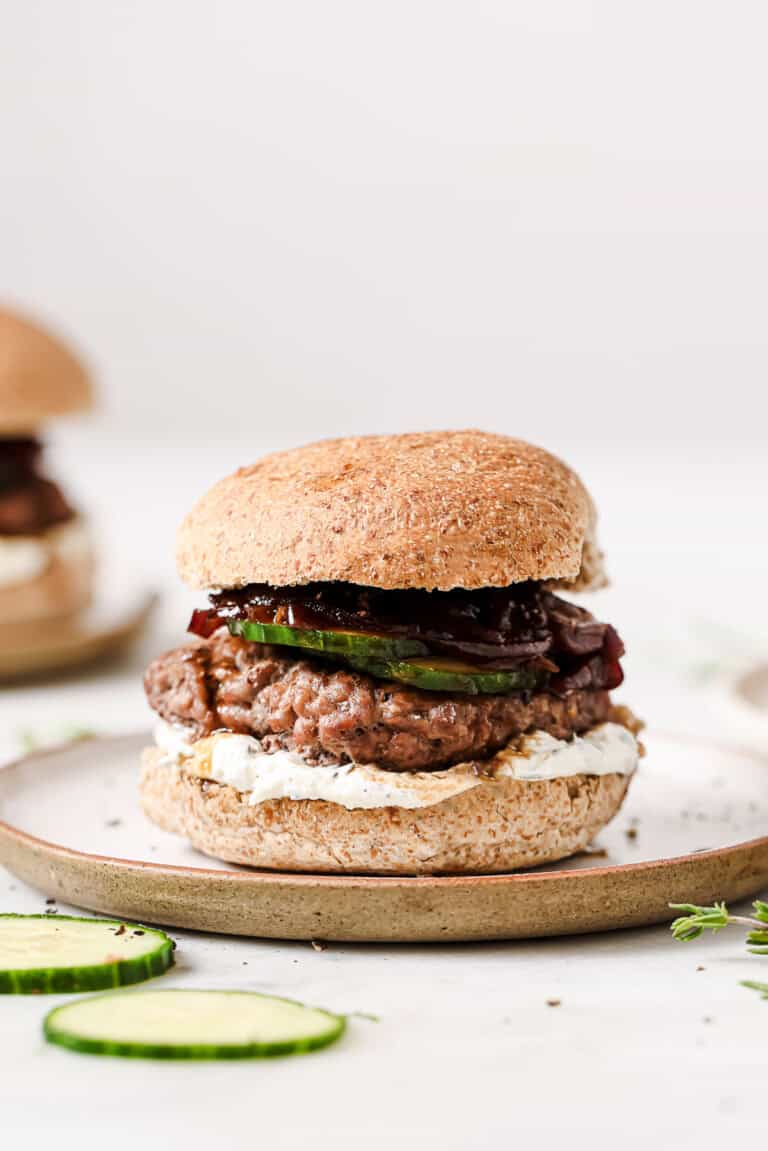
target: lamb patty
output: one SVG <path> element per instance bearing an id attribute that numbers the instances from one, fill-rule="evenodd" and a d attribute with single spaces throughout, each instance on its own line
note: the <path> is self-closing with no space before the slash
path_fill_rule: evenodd
<path id="1" fill-rule="evenodd" d="M 150 706 L 167 722 L 185 725 L 195 739 L 221 728 L 258 737 L 268 751 L 295 749 L 308 763 L 346 762 L 375 763 L 394 771 L 430 770 L 495 753 L 517 735 L 538 729 L 564 739 L 611 717 L 609 692 L 573 690 L 562 697 L 545 691 L 528 694 L 473 696 L 421 691 L 327 664 L 293 657 L 285 649 L 245 642 L 221 630 L 201 645 L 189 644 L 163 654 L 148 667 L 144 683 Z"/>
<path id="2" fill-rule="evenodd" d="M 0 536 L 35 535 L 71 520 L 75 514 L 56 484 L 47 480 L 39 478 L 28 483 L 24 487 L 0 492 Z"/>
<path id="3" fill-rule="evenodd" d="M 72 519 L 74 512 L 58 487 L 39 473 L 41 444 L 33 438 L 16 438 L 0 437 L 0 535 L 34 535 Z"/>

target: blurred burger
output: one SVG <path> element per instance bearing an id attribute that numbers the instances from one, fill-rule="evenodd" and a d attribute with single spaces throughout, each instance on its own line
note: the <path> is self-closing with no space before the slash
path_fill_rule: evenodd
<path id="1" fill-rule="evenodd" d="M 52 418 L 89 408 L 92 398 L 90 380 L 74 354 L 53 336 L 17 314 L 0 310 L 0 645 L 10 643 L 16 648 L 21 641 L 37 642 L 44 628 L 74 615 L 88 603 L 91 594 L 92 556 L 86 526 L 60 487 L 45 473 L 40 428 Z"/>
<path id="2" fill-rule="evenodd" d="M 463 431 L 334 440 L 269 456 L 215 485 L 186 518 L 178 537 L 178 569 L 189 585 L 209 591 L 209 606 L 194 612 L 190 627 L 196 639 L 158 658 L 146 672 L 145 689 L 157 717 L 156 745 L 145 752 L 141 791 L 145 812 L 162 828 L 185 835 L 204 853 L 232 862 L 283 870 L 392 874 L 499 872 L 558 860 L 582 849 L 619 810 L 638 759 L 637 720 L 610 697 L 621 682 L 622 643 L 613 627 L 560 596 L 556 589 L 584 589 L 604 583 L 592 502 L 577 476 L 565 464 L 537 447 L 500 435 Z"/>

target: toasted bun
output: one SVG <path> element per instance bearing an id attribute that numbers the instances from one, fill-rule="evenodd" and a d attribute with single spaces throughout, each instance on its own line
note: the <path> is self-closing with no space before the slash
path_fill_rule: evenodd
<path id="1" fill-rule="evenodd" d="M 72 351 L 51 334 L 30 321 L 14 313 L 0 309 L 0 436 L 33 432 L 46 419 L 90 407 L 92 400 L 91 384 L 84 368 Z"/>
<path id="2" fill-rule="evenodd" d="M 584 775 L 533 782 L 513 780 L 490 781 L 430 807 L 412 810 L 395 807 L 351 810 L 329 801 L 276 799 L 253 805 L 231 786 L 206 781 L 168 764 L 159 748 L 149 748 L 144 751 L 141 795 L 144 812 L 162 829 L 188 837 L 193 846 L 207 855 L 233 863 L 284 871 L 395 875 L 491 873 L 531 867 L 565 858 L 586 847 L 598 831 L 618 812 L 631 778 L 620 774 Z"/>
<path id="3" fill-rule="evenodd" d="M 453 431 L 331 440 L 268 456 L 216 484 L 198 503 L 180 527 L 177 557 L 181 577 L 194 588 L 233 588 L 260 581 L 276 586 L 321 581 L 343 581 L 381 588 L 468 589 L 509 584 L 530 579 L 596 586 L 603 582 L 601 558 L 595 542 L 595 509 L 579 478 L 559 459 L 523 441 L 478 431 Z"/>
<path id="4" fill-rule="evenodd" d="M 75 520 L 35 537 L 29 537 L 41 553 L 40 569 L 27 579 L 12 583 L 0 583 L 0 646 L 17 645 L 27 632 L 30 624 L 42 624 L 72 615 L 88 605 L 91 595 L 94 562 L 88 532 L 82 521 Z M 4 543 L 0 540 L 0 563 Z"/>

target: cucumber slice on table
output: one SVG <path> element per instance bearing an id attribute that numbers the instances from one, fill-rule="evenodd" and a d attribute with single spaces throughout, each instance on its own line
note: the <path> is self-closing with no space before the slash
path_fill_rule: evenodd
<path id="1" fill-rule="evenodd" d="M 522 669 L 504 671 L 484 670 L 473 665 L 452 660 L 433 657 L 404 661 L 370 660 L 347 657 L 347 662 L 358 670 L 378 678 L 395 680 L 416 688 L 433 691 L 455 692 L 471 694 L 502 694 L 536 688 L 546 682 L 546 673 Z"/>
<path id="2" fill-rule="evenodd" d="M 161 974 L 173 964 L 173 941 L 162 931 L 120 921 L 51 915 L 0 914 L 0 993 L 33 994 L 97 990 L 140 982 Z"/>
<path id="3" fill-rule="evenodd" d="M 334 655 L 367 658 L 398 659 L 409 656 L 428 654 L 428 648 L 420 640 L 392 637 L 371 633 L 337 630 L 298 629 L 282 625 L 242 620 L 228 620 L 227 625 L 231 634 L 253 642 L 299 647 Z"/>
<path id="4" fill-rule="evenodd" d="M 252 992 L 179 990 L 174 989 L 111 993 L 72 1002 L 51 1011 L 44 1021 L 44 1035 L 49 1042 L 83 1053 L 144 1058 L 199 1060 L 233 1059 L 295 1054 L 326 1046 L 340 1037 L 345 1028 L 346 1018 L 284 999 L 271 997 Z"/>

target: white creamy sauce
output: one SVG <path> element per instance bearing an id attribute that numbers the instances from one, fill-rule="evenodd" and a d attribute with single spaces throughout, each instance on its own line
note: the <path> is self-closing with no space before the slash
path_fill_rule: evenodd
<path id="1" fill-rule="evenodd" d="M 75 520 L 36 535 L 26 536 L 0 536 L 0 587 L 12 586 L 33 580 L 44 572 L 55 555 L 66 560 L 74 560 L 88 551 L 90 547 L 89 532 L 81 519 Z"/>
<path id="2" fill-rule="evenodd" d="M 44 571 L 49 561 L 49 550 L 39 537 L 0 537 L 0 586 L 11 586 L 32 580 Z"/>
<path id="3" fill-rule="evenodd" d="M 397 773 L 370 764 L 307 765 L 296 753 L 287 751 L 265 752 L 255 737 L 222 732 L 196 746 L 186 729 L 159 721 L 154 732 L 157 745 L 165 752 L 168 764 L 179 764 L 248 795 L 250 805 L 277 798 L 332 801 L 350 809 L 396 806 L 411 809 L 431 806 L 495 778 L 534 781 L 578 775 L 632 774 L 638 764 L 638 746 L 633 734 L 621 725 L 606 722 L 569 741 L 558 740 L 544 732 L 532 733 L 484 763 L 481 777 L 469 762 L 435 772 Z M 203 756 L 196 756 L 195 748 L 205 744 L 210 750 Z"/>
<path id="4" fill-rule="evenodd" d="M 579 775 L 631 774 L 636 768 L 639 755 L 637 742 L 633 734 L 620 724 L 604 723 L 569 741 L 558 740 L 546 732 L 536 732 L 524 738 L 522 750 L 505 749 L 495 757 L 497 778 L 512 778 L 528 781 L 543 780 Z"/>

